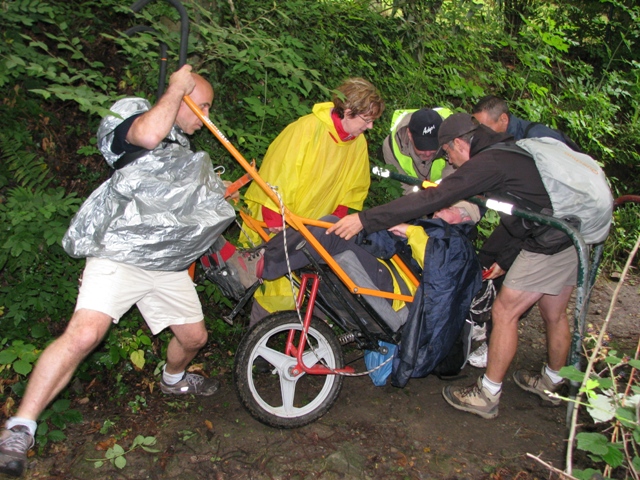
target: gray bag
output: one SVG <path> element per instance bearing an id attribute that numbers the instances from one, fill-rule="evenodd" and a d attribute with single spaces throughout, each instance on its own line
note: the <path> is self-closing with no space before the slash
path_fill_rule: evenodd
<path id="1" fill-rule="evenodd" d="M 515 144 L 531 156 L 535 162 L 553 207 L 552 217 L 565 220 L 577 227 L 587 244 L 595 244 L 603 242 L 607 237 L 612 220 L 613 198 L 605 175 L 602 169 L 593 158 L 585 154 L 574 151 L 565 144 L 550 137 L 520 139 Z M 489 148 L 523 153 L 512 145 L 506 144 L 496 144 Z"/>

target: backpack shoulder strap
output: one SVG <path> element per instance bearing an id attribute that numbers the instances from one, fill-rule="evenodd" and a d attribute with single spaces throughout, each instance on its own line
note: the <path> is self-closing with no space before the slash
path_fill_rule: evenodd
<path id="1" fill-rule="evenodd" d="M 493 150 L 497 150 L 520 154 L 527 157 L 535 162 L 535 160 L 532 154 L 512 141 L 513 142 L 499 142 L 489 146 L 481 151 Z M 506 192 L 506 195 L 511 198 L 511 201 L 515 201 L 520 206 L 534 212 L 541 213 L 544 209 L 540 206 L 532 202 L 510 192 Z"/>
<path id="2" fill-rule="evenodd" d="M 497 150 L 506 151 L 523 155 L 533 159 L 533 156 L 526 150 L 517 145 L 514 140 L 510 142 L 499 142 L 488 146 L 480 151 L 482 152 L 490 150 Z"/>
<path id="3" fill-rule="evenodd" d="M 142 149 L 137 151 L 133 152 L 126 153 L 119 158 L 113 165 L 114 170 L 118 170 L 132 163 L 139 158 L 140 158 L 152 150 Z M 164 149 L 170 143 L 180 144 L 178 141 L 167 138 L 165 138 L 161 143 Z"/>

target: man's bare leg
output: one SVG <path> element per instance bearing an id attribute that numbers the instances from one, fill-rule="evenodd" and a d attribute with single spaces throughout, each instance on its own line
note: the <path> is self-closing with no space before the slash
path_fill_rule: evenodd
<path id="1" fill-rule="evenodd" d="M 544 295 L 539 302 L 540 313 L 546 325 L 546 331 L 548 355 L 548 365 L 552 370 L 557 371 L 566 365 L 567 360 L 571 344 L 571 337 L 567 312 L 568 303 L 573 291 L 573 286 L 565 286 L 560 294 L 556 296 L 550 295 Z"/>
<path id="2" fill-rule="evenodd" d="M 170 326 L 174 336 L 169 343 L 167 351 L 167 362 L 165 370 L 170 374 L 174 374 L 183 372 L 191 361 L 202 347 L 206 344 L 208 335 L 203 321 L 196 323 Z"/>
<path id="3" fill-rule="evenodd" d="M 112 323 L 112 319 L 108 314 L 86 309 L 80 309 L 74 313 L 64 333 L 42 352 L 29 379 L 25 394 L 16 415 L 17 417 L 35 420 L 62 389 L 66 387 L 77 367 L 86 357 L 103 339 Z"/>
<path id="4" fill-rule="evenodd" d="M 522 314 L 533 305 L 542 297 L 541 293 L 516 290 L 507 287 L 503 285 L 494 303 L 492 310 L 492 331 L 490 336 L 487 367 L 485 376 L 494 383 L 501 383 L 516 353 L 518 341 L 518 322 Z"/>
<path id="5" fill-rule="evenodd" d="M 192 373 L 184 373 L 187 366 L 205 344 L 207 340 L 207 333 L 203 320 L 196 323 L 170 326 L 174 335 L 169 344 L 167 354 L 167 361 L 160 386 L 163 393 L 168 394 L 193 394 L 207 396 L 214 394 L 219 388 L 220 384 L 217 380 Z"/>

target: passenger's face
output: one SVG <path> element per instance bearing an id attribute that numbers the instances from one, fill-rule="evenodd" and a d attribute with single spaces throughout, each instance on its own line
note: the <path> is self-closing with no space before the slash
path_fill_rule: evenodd
<path id="1" fill-rule="evenodd" d="M 344 113 L 344 117 L 341 121 L 343 129 L 349 134 L 356 137 L 363 133 L 367 130 L 373 128 L 373 122 L 375 121 L 366 115 L 362 115 L 358 114 L 352 117 L 353 113 L 352 113 L 351 109 L 346 109 Z"/>
<path id="2" fill-rule="evenodd" d="M 213 90 L 209 83 L 201 78 L 196 76 L 196 86 L 190 95 L 195 104 L 199 106 L 205 117 L 209 117 L 209 112 L 213 99 Z M 186 104 L 182 102 L 176 118 L 176 123 L 187 135 L 191 135 L 196 131 L 202 128 L 203 124 L 201 120 L 196 116 Z"/>
<path id="3" fill-rule="evenodd" d="M 459 209 L 455 207 L 450 207 L 438 211 L 434 214 L 434 218 L 439 218 L 445 221 L 450 224 L 460 224 L 463 220 L 461 213 Z"/>

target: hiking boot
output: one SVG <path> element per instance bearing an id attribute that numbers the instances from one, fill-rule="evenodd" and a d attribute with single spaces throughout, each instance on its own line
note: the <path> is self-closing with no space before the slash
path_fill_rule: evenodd
<path id="1" fill-rule="evenodd" d="M 264 256 L 265 248 L 261 248 L 255 251 L 240 251 L 238 250 L 225 262 L 230 266 L 238 273 L 238 278 L 241 284 L 247 289 L 251 287 L 262 275 L 264 263 Z"/>
<path id="2" fill-rule="evenodd" d="M 546 403 L 554 406 L 558 406 L 562 403 L 562 399 L 550 397 L 545 391 L 556 393 L 564 386 L 564 380 L 556 384 L 552 382 L 546 372 L 545 365 L 543 366 L 540 374 L 533 374 L 526 370 L 518 370 L 513 374 L 513 378 L 516 384 L 522 389 L 533 393 L 539 396 Z"/>
<path id="3" fill-rule="evenodd" d="M 480 376 L 475 384 L 468 387 L 458 387 L 449 385 L 444 388 L 442 393 L 445 400 L 453 407 L 459 410 L 475 414 L 487 419 L 494 419 L 498 414 L 498 408 L 501 392 L 493 396 L 482 384 L 482 376 Z"/>
<path id="4" fill-rule="evenodd" d="M 488 352 L 488 345 L 485 341 L 475 350 L 469 355 L 468 359 L 468 363 L 474 367 L 479 368 L 486 368 L 487 364 Z"/>
<path id="5" fill-rule="evenodd" d="M 0 436 L 0 472 L 11 476 L 18 477 L 22 475 L 27 463 L 27 452 L 34 445 L 34 440 L 26 426 L 22 425 L 17 425 L 9 429 L 5 429 Z"/>
<path id="6" fill-rule="evenodd" d="M 219 388 L 220 384 L 217 380 L 204 377 L 200 375 L 189 373 L 185 373 L 182 380 L 172 385 L 167 385 L 162 379 L 160 383 L 161 391 L 166 394 L 172 394 L 176 395 L 191 394 L 205 396 L 213 395 Z"/>

